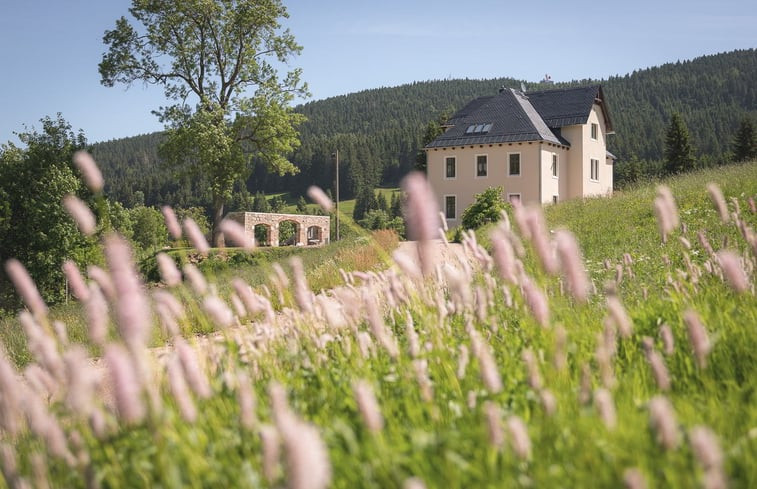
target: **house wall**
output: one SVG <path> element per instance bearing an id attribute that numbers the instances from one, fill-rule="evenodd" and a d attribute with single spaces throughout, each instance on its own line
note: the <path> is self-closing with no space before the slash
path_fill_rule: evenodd
<path id="1" fill-rule="evenodd" d="M 590 112 L 587 124 L 563 127 L 561 135 L 571 143 L 569 162 L 569 173 L 567 177 L 567 198 L 584 197 L 611 194 L 613 185 L 613 169 L 612 160 L 606 158 L 606 144 L 607 130 L 600 106 L 595 104 Z M 595 180 L 591 178 L 591 159 L 599 161 L 599 178 Z M 598 124 L 598 136 L 596 140 L 591 138 L 591 123 Z"/>
<path id="2" fill-rule="evenodd" d="M 474 202 L 476 194 L 480 193 L 491 187 L 503 186 L 503 196 L 506 200 L 510 194 L 520 194 L 522 203 L 552 202 L 552 196 L 556 190 L 559 196 L 558 179 L 553 179 L 550 168 L 552 152 L 559 152 L 561 161 L 565 158 L 566 150 L 561 147 L 547 143 L 533 142 L 523 143 L 500 143 L 448 148 L 435 148 L 427 150 L 427 176 L 441 210 L 445 211 L 445 196 L 456 196 L 456 212 L 455 219 L 447 219 L 448 226 L 453 227 L 460 225 L 462 212 Z M 509 153 L 521 153 L 521 174 L 517 176 L 509 176 Z M 487 155 L 488 172 L 486 177 L 476 177 L 477 155 Z M 456 178 L 446 178 L 446 158 L 451 156 L 456 158 Z M 540 199 L 540 179 L 550 187 L 542 190 Z M 541 155 L 541 169 L 538 168 Z"/>
<path id="3" fill-rule="evenodd" d="M 541 173 L 542 182 L 541 203 L 552 203 L 554 196 L 557 196 L 559 202 L 567 199 L 567 182 L 568 172 L 567 172 L 569 153 L 568 149 L 563 147 L 547 143 L 541 143 L 542 162 Z M 552 162 L 553 155 L 557 155 L 558 173 L 555 177 L 552 172 Z"/>

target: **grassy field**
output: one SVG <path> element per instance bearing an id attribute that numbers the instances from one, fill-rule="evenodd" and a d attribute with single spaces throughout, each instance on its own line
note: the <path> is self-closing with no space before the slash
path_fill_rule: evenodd
<path id="1" fill-rule="evenodd" d="M 435 264 L 438 271 L 424 278 L 416 275 L 412 258 L 382 273 L 344 275 L 348 285 L 317 297 L 309 293 L 318 277 L 295 272 L 266 286 L 271 294 L 257 293 L 238 307 L 183 285 L 166 291 L 186 303 L 184 320 L 203 330 L 222 329 L 230 313 L 244 325 L 211 342 L 198 340 L 193 350 L 180 347 L 161 361 L 150 360 L 129 328 L 114 321 L 123 338 L 104 344 L 105 358 L 100 372 L 114 393 L 111 402 L 78 380 L 97 375 L 91 364 L 76 361 L 75 349 L 53 335 L 49 318 L 37 314 L 38 327 L 30 326 L 35 362 L 26 368 L 27 388 L 21 386 L 8 359 L 0 361 L 3 469 L 8 486 L 18 487 L 20 479 L 35 486 L 74 487 L 291 487 L 295 488 L 474 487 L 757 487 L 757 300 L 755 296 L 757 163 L 686 175 L 669 181 L 680 221 L 662 242 L 653 204 L 659 191 L 652 185 L 631 189 L 611 198 L 569 202 L 545 208 L 547 233 L 523 233 L 521 215 L 511 215 L 513 226 L 493 243 L 486 228 L 465 243 L 471 264 L 457 267 L 451 258 Z M 716 182 L 727 200 L 728 222 L 716 211 L 707 189 L 708 182 Z M 341 283 L 336 265 L 317 257 L 307 268 L 321 269 L 326 284 Z M 581 247 L 584 262 L 576 264 L 560 228 L 572 231 Z M 576 293 L 581 269 L 588 273 L 590 295 L 585 301 Z M 121 306 L 135 303 L 132 295 L 111 300 L 117 319 Z M 231 277 L 220 273 L 215 279 L 219 291 Z M 275 300 L 282 309 L 277 315 L 265 315 Z"/>

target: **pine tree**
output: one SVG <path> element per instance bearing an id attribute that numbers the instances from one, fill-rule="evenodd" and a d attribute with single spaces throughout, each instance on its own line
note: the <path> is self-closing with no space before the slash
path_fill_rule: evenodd
<path id="1" fill-rule="evenodd" d="M 266 213 L 271 212 L 268 202 L 264 193 L 260 192 L 256 192 L 253 203 L 253 212 L 261 212 Z"/>
<path id="2" fill-rule="evenodd" d="M 734 138 L 733 147 L 733 160 L 736 162 L 742 162 L 757 159 L 757 133 L 753 122 L 750 117 L 745 117 L 741 122 L 737 132 Z"/>
<path id="3" fill-rule="evenodd" d="M 693 169 L 696 161 L 693 148 L 691 144 L 689 132 L 680 114 L 674 113 L 671 118 L 666 134 L 664 154 L 664 171 L 667 175 L 685 172 Z"/>

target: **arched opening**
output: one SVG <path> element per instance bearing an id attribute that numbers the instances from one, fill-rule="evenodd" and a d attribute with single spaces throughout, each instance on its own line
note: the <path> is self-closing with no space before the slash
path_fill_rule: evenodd
<path id="1" fill-rule="evenodd" d="M 271 246 L 271 226 L 267 224 L 257 224 L 254 228 L 254 237 L 256 246 Z"/>
<path id="2" fill-rule="evenodd" d="M 307 245 L 318 245 L 323 244 L 323 235 L 322 228 L 318 226 L 311 226 L 307 228 Z"/>
<path id="3" fill-rule="evenodd" d="M 293 246 L 302 245 L 299 239 L 301 226 L 298 222 L 291 220 L 284 220 L 279 223 L 279 246 Z"/>

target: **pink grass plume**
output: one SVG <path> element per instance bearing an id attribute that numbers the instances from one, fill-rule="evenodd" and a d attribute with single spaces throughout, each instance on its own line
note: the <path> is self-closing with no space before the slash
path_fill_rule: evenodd
<path id="1" fill-rule="evenodd" d="M 62 267 L 67 280 L 75 297 L 81 302 L 86 302 L 89 297 L 89 289 L 82 276 L 77 265 L 71 260 L 66 260 Z"/>
<path id="2" fill-rule="evenodd" d="M 379 405 L 377 401 L 372 387 L 366 380 L 358 380 L 353 385 L 353 390 L 356 402 L 362 419 L 368 430 L 374 433 L 380 432 L 383 428 L 384 422 Z"/>
<path id="3" fill-rule="evenodd" d="M 63 205 L 67 212 L 74 220 L 81 232 L 87 236 L 91 236 L 95 233 L 96 227 L 96 220 L 91 210 L 84 202 L 74 195 L 69 194 L 63 197 Z"/>
<path id="4" fill-rule="evenodd" d="M 494 402 L 490 401 L 486 401 L 483 406 L 485 417 L 486 415 L 487 426 L 490 444 L 498 449 L 503 446 L 505 441 L 504 431 L 502 425 L 502 409 Z"/>
<path id="5" fill-rule="evenodd" d="M 429 242 L 439 236 L 437 220 L 439 210 L 437 200 L 425 176 L 419 172 L 412 172 L 403 179 L 401 186 L 407 196 L 405 208 L 405 214 L 406 228 L 410 239 L 418 241 L 418 249 L 422 273 L 428 277 L 435 267 L 432 247 Z"/>
<path id="6" fill-rule="evenodd" d="M 714 183 L 709 183 L 707 186 L 707 190 L 711 200 L 720 218 L 723 223 L 727 223 L 730 221 L 730 217 L 727 206 L 726 202 L 720 189 L 718 185 Z"/>
<path id="7" fill-rule="evenodd" d="M 81 173 L 85 183 L 92 192 L 96 194 L 100 193 L 103 189 L 104 185 L 104 180 L 101 172 L 95 161 L 89 153 L 85 151 L 77 151 L 72 158 L 75 165 Z"/>
<path id="8" fill-rule="evenodd" d="M 520 417 L 513 415 L 508 418 L 507 425 L 510 443 L 513 450 L 518 457 L 522 459 L 529 459 L 531 456 L 531 443 L 527 428 L 525 424 Z"/>
<path id="9" fill-rule="evenodd" d="M 181 238 L 182 234 L 181 227 L 174 211 L 171 206 L 163 206 L 161 209 L 162 214 L 163 214 L 166 226 L 169 232 L 173 239 L 177 240 Z"/>
<path id="10" fill-rule="evenodd" d="M 12 258 L 5 262 L 6 273 L 13 283 L 16 290 L 19 294 L 26 305 L 38 321 L 43 321 L 47 315 L 48 309 L 39 292 L 34 282 L 26 269 L 18 260 Z"/>
<path id="11" fill-rule="evenodd" d="M 614 401 L 609 390 L 602 388 L 598 388 L 594 394 L 594 403 L 602 421 L 609 430 L 613 430 L 617 424 L 617 418 Z"/>
<path id="12" fill-rule="evenodd" d="M 712 348 L 708 333 L 698 314 L 693 310 L 690 309 L 684 312 L 684 321 L 686 325 L 691 346 L 697 363 L 700 368 L 705 368 L 707 364 L 707 358 Z"/>
<path id="13" fill-rule="evenodd" d="M 139 382 L 135 368 L 128 352 L 121 346 L 112 344 L 106 347 L 104 358 L 109 370 L 117 410 L 120 418 L 127 424 L 138 423 L 144 418 L 146 411 L 142 398 L 142 387 Z"/>
<path id="14" fill-rule="evenodd" d="M 156 257 L 160 275 L 165 284 L 170 287 L 174 287 L 180 284 L 182 280 L 182 276 L 173 259 L 167 254 L 161 251 Z"/>
<path id="15" fill-rule="evenodd" d="M 333 202 L 321 188 L 317 186 L 310 186 L 307 190 L 307 194 L 309 198 L 321 207 L 324 211 L 329 212 L 333 211 L 334 206 Z"/>
<path id="16" fill-rule="evenodd" d="M 679 440 L 678 427 L 674 410 L 669 400 L 663 396 L 659 395 L 652 398 L 649 403 L 650 424 L 656 435 L 657 440 L 664 449 L 671 450 L 678 446 Z"/>
<path id="17" fill-rule="evenodd" d="M 740 259 L 739 255 L 732 251 L 728 250 L 720 250 L 716 255 L 726 281 L 731 288 L 738 293 L 745 293 L 749 288 L 749 283 Z"/>
<path id="18" fill-rule="evenodd" d="M 243 225 L 231 219 L 223 219 L 221 222 L 219 227 L 224 236 L 236 245 L 248 250 L 252 250 L 254 246 L 253 240 L 246 233 Z"/>
<path id="19" fill-rule="evenodd" d="M 150 306 L 135 268 L 131 248 L 124 238 L 116 234 L 111 234 L 105 237 L 105 255 L 111 274 L 117 298 L 115 309 L 119 330 L 123 339 L 131 346 L 137 346 L 144 345 L 149 335 L 151 327 L 151 321 Z"/>
<path id="20" fill-rule="evenodd" d="M 575 237 L 570 231 L 564 230 L 558 230 L 555 235 L 555 239 L 557 247 L 557 253 L 567 282 L 572 295 L 577 302 L 584 303 L 587 301 L 589 293 L 589 281 L 585 269 L 578 243 Z"/>
<path id="21" fill-rule="evenodd" d="M 207 255 L 210 251 L 210 247 L 204 235 L 195 221 L 190 218 L 186 218 L 183 222 L 183 227 L 192 245 L 197 251 L 203 255 Z"/>

